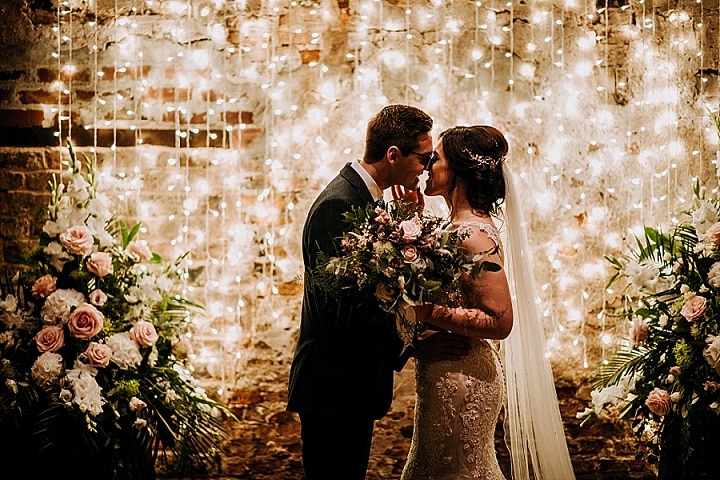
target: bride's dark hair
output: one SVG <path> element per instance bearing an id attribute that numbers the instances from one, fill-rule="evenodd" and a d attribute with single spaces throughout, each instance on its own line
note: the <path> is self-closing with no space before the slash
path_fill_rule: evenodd
<path id="1" fill-rule="evenodd" d="M 450 192 L 454 190 L 458 179 L 466 184 L 467 199 L 471 207 L 480 212 L 490 215 L 497 215 L 499 207 L 503 202 L 505 197 L 505 182 L 502 166 L 509 148 L 507 141 L 502 133 L 494 127 L 486 125 L 452 127 L 442 132 L 439 138 L 442 142 L 444 155 L 453 174 Z"/>

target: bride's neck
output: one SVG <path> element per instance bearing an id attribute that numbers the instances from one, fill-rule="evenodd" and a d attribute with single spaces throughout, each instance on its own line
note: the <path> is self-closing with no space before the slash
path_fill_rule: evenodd
<path id="1" fill-rule="evenodd" d="M 472 208 L 468 201 L 464 191 L 462 188 L 457 188 L 450 199 L 446 199 L 447 204 L 452 205 L 452 210 L 450 216 L 450 220 L 454 222 L 472 221 L 480 218 L 483 219 L 487 219 L 488 215 Z"/>

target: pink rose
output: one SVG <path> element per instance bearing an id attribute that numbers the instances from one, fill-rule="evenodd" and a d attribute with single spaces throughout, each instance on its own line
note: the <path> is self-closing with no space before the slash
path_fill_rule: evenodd
<path id="1" fill-rule="evenodd" d="M 36 335 L 35 339 L 38 350 L 43 353 L 47 352 L 51 352 L 53 353 L 59 350 L 64 344 L 64 332 L 61 326 L 54 325 L 43 327 Z"/>
<path id="2" fill-rule="evenodd" d="M 147 424 L 147 420 L 139 418 L 137 418 L 133 423 L 133 427 L 140 429 L 145 428 Z"/>
<path id="3" fill-rule="evenodd" d="M 72 254 L 81 255 L 87 254 L 92 248 L 94 241 L 91 231 L 85 226 L 73 226 L 59 236 L 60 242 L 65 249 Z"/>
<path id="4" fill-rule="evenodd" d="M 674 366 L 669 369 L 669 373 L 673 375 L 676 375 L 680 373 L 681 371 L 680 367 L 678 366 Z"/>
<path id="5" fill-rule="evenodd" d="M 140 320 L 129 330 L 132 337 L 139 345 L 146 346 L 152 346 L 158 339 L 158 335 L 153 324 L 147 321 Z"/>
<path id="6" fill-rule="evenodd" d="M 91 254 L 86 264 L 88 271 L 101 278 L 113 272 L 112 258 L 107 252 L 96 252 Z"/>
<path id="7" fill-rule="evenodd" d="M 91 304 L 97 307 L 102 307 L 106 302 L 108 297 L 101 289 L 95 289 L 89 293 L 88 298 Z"/>
<path id="8" fill-rule="evenodd" d="M 416 261 L 419 257 L 418 248 L 413 245 L 406 245 L 402 247 L 401 252 L 404 262 L 408 263 L 412 263 Z"/>
<path id="9" fill-rule="evenodd" d="M 421 225 L 419 225 L 417 221 L 411 220 L 404 220 L 399 224 L 401 236 L 404 241 L 408 242 L 412 241 L 416 239 L 421 235 L 422 231 Z"/>
<path id="10" fill-rule="evenodd" d="M 720 245 L 720 222 L 716 222 L 709 228 L 705 235 L 704 240 L 713 244 L 717 246 Z"/>
<path id="11" fill-rule="evenodd" d="M 90 366 L 97 367 L 104 367 L 108 366 L 112 356 L 112 349 L 107 345 L 95 342 L 91 342 L 85 352 Z"/>
<path id="12" fill-rule="evenodd" d="M 32 294 L 37 297 L 44 298 L 48 297 L 51 294 L 56 291 L 56 287 L 57 279 L 48 274 L 43 276 L 36 280 L 32 287 Z"/>
<path id="13" fill-rule="evenodd" d="M 632 341 L 634 345 L 641 345 L 647 339 L 649 327 L 647 323 L 640 318 L 636 318 L 633 320 L 633 324 L 630 330 L 630 334 Z"/>
<path id="14" fill-rule="evenodd" d="M 145 241 L 131 241 L 126 248 L 126 252 L 134 259 L 141 262 L 146 261 L 152 258 L 152 253 L 150 249 Z"/>
<path id="15" fill-rule="evenodd" d="M 688 300 L 682 308 L 680 313 L 684 317 L 690 322 L 692 322 L 702 317 L 707 307 L 707 301 L 705 297 L 701 296 L 695 295 Z"/>
<path id="16" fill-rule="evenodd" d="M 654 390 L 650 392 L 645 402 L 646 405 L 652 413 L 663 416 L 669 413 L 671 406 L 669 393 L 665 390 L 657 388 L 654 388 Z"/>
<path id="17" fill-rule="evenodd" d="M 68 321 L 68 328 L 71 335 L 82 340 L 87 340 L 95 336 L 102 330 L 104 317 L 102 313 L 96 309 L 93 305 L 86 303 L 81 303 L 71 314 Z"/>

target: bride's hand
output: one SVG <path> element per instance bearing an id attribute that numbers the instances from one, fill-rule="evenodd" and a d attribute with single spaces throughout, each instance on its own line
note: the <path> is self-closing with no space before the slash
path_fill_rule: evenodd
<path id="1" fill-rule="evenodd" d="M 411 202 L 421 207 L 425 206 L 424 196 L 420 190 L 410 190 L 401 185 L 392 185 L 391 188 L 393 199 L 397 201 L 402 198 L 403 199 Z"/>
<path id="2" fill-rule="evenodd" d="M 431 323 L 430 320 L 433 310 L 433 304 L 425 304 L 421 305 L 414 305 L 413 307 L 415 315 L 415 322 Z"/>

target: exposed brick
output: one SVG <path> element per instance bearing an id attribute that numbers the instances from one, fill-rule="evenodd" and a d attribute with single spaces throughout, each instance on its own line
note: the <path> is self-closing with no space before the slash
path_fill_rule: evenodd
<path id="1" fill-rule="evenodd" d="M 91 73 L 89 69 L 77 69 L 73 70 L 69 69 L 61 69 L 41 67 L 37 69 L 37 77 L 40 82 L 51 83 L 60 80 L 66 82 L 70 81 L 85 82 L 89 82 L 91 79 Z"/>
<path id="2" fill-rule="evenodd" d="M 241 122 L 244 124 L 248 125 L 253 123 L 253 112 L 247 111 L 242 111 L 241 114 Z"/>
<path id="3" fill-rule="evenodd" d="M 203 101 L 215 102 L 219 99 L 223 97 L 221 93 L 220 95 L 217 91 L 213 90 L 205 90 L 201 92 L 201 97 Z"/>
<path id="4" fill-rule="evenodd" d="M 52 179 L 52 174 L 58 172 L 46 171 L 42 172 L 38 172 L 28 173 L 24 175 L 23 184 L 23 189 L 26 190 L 36 192 L 41 192 L 49 189 L 49 183 Z"/>
<path id="5" fill-rule="evenodd" d="M 75 101 L 79 101 L 88 102 L 92 101 L 95 97 L 95 92 L 93 91 L 76 91 L 74 92 L 75 96 Z"/>
<path id="6" fill-rule="evenodd" d="M 205 113 L 197 113 L 193 114 L 190 120 L 191 125 L 192 124 L 205 124 L 207 121 L 207 114 Z"/>
<path id="7" fill-rule="evenodd" d="M 0 89 L 0 103 L 4 103 L 9 101 L 11 97 L 12 91 L 13 90 L 7 89 Z"/>
<path id="8" fill-rule="evenodd" d="M 234 125 L 239 123 L 240 119 L 240 112 L 234 111 L 229 111 L 225 112 L 221 112 L 221 119 L 225 122 L 229 124 L 233 124 Z"/>
<path id="9" fill-rule="evenodd" d="M 302 64 L 308 64 L 312 62 L 319 62 L 320 58 L 320 50 L 303 50 L 300 52 Z"/>
<path id="10" fill-rule="evenodd" d="M 44 218 L 42 214 L 46 209 L 50 198 L 49 193 L 10 192 L 7 195 L 8 201 L 0 203 L 0 215 L 15 216 L 25 215 L 29 217 Z"/>
<path id="11" fill-rule="evenodd" d="M 68 103 L 68 95 L 52 91 L 42 90 L 36 90 L 32 91 L 28 90 L 19 91 L 19 97 L 22 104 L 42 104 L 55 105 L 59 103 Z"/>
<path id="12" fill-rule="evenodd" d="M 27 127 L 42 126 L 45 118 L 44 110 L 30 109 L 6 109 L 4 110 L 0 110 L 0 126 L 8 126 Z"/>
<path id="13" fill-rule="evenodd" d="M 151 87 L 146 89 L 143 95 L 143 100 L 147 102 L 155 102 L 159 101 L 166 102 L 186 102 L 190 100 L 191 96 L 191 89 L 185 88 L 173 88 L 169 87 L 163 88 L 155 88 Z"/>
<path id="14" fill-rule="evenodd" d="M 106 81 L 121 80 L 136 80 L 140 78 L 144 78 L 148 76 L 151 70 L 151 66 L 147 65 L 132 67 L 128 68 L 124 67 L 117 68 L 113 67 L 103 67 L 101 70 L 102 74 L 102 79 Z"/>
<path id="15" fill-rule="evenodd" d="M 14 171 L 21 170 L 25 171 L 44 170 L 46 167 L 44 154 L 43 150 L 16 149 L 0 149 L 0 170 L 5 170 Z"/>
<path id="16" fill-rule="evenodd" d="M 249 147 L 252 143 L 263 135 L 264 135 L 264 129 L 259 126 L 254 126 L 249 128 L 241 129 L 235 129 L 232 131 L 232 135 L 234 142 L 234 148 L 245 148 Z"/>
<path id="17" fill-rule="evenodd" d="M 23 174 L 14 172 L 4 172 L 3 175 L 0 175 L 0 190 L 19 190 L 23 189 L 24 185 L 24 181 Z"/>

